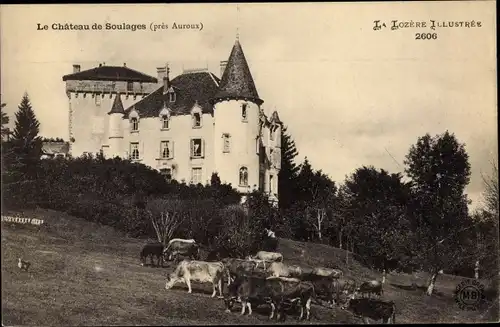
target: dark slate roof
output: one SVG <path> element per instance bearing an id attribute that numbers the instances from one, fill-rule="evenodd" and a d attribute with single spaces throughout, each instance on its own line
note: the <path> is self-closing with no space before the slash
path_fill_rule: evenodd
<path id="1" fill-rule="evenodd" d="M 109 114 L 118 113 L 124 114 L 125 113 L 123 105 L 121 98 L 121 94 L 119 93 L 118 93 L 115 98 L 113 102 L 111 110 L 107 113 Z"/>
<path id="2" fill-rule="evenodd" d="M 90 80 L 113 81 L 141 82 L 158 83 L 157 78 L 156 78 L 137 71 L 124 66 L 101 66 L 76 73 L 65 75 L 63 77 L 63 81 L 72 80 Z"/>
<path id="3" fill-rule="evenodd" d="M 271 119 L 271 121 L 273 121 L 279 124 L 282 124 L 282 121 L 281 121 L 277 112 L 278 111 L 274 111 L 272 114 Z"/>
<path id="4" fill-rule="evenodd" d="M 168 108 L 172 110 L 172 115 L 178 115 L 189 114 L 196 101 L 202 109 L 202 113 L 213 113 L 213 107 L 209 100 L 214 96 L 218 89 L 218 85 L 220 82 L 219 78 L 210 72 L 193 72 L 191 73 L 185 73 L 174 78 L 170 83 L 174 89 L 176 94 L 176 102 L 169 102 L 169 94 L 163 94 L 163 85 L 140 101 L 125 110 L 126 118 L 133 108 L 138 112 L 140 117 L 153 117 L 158 116 L 160 112 L 164 107 L 164 100 Z"/>
<path id="5" fill-rule="evenodd" d="M 263 101 L 260 99 L 248 65 L 243 52 L 240 42 L 236 40 L 230 55 L 228 62 L 221 79 L 219 90 L 214 97 L 214 100 L 228 99 L 247 99 L 255 102 L 260 105 Z"/>

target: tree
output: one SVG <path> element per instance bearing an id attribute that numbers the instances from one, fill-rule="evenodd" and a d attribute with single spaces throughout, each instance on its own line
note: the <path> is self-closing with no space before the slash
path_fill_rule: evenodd
<path id="1" fill-rule="evenodd" d="M 498 167 L 498 163 L 494 161 L 491 163 L 492 167 L 492 171 L 490 175 L 482 174 L 482 178 L 484 190 L 482 194 L 484 209 L 494 216 L 498 219 L 499 213 L 499 190 Z"/>
<path id="2" fill-rule="evenodd" d="M 176 200 L 155 199 L 147 203 L 146 209 L 149 215 L 156 233 L 158 241 L 159 242 L 166 246 L 170 240 L 181 224 L 181 201 Z"/>
<path id="3" fill-rule="evenodd" d="M 281 168 L 278 177 L 279 201 L 279 206 L 282 210 L 290 207 L 294 199 L 294 194 L 296 179 L 300 169 L 295 163 L 294 161 L 298 154 L 294 140 L 287 131 L 287 127 L 283 126 L 281 134 Z"/>
<path id="4" fill-rule="evenodd" d="M 406 214 L 406 208 L 409 197 L 409 186 L 402 181 L 402 174 L 391 174 L 383 169 L 378 170 L 373 167 L 362 166 L 346 179 L 341 189 L 341 199 L 338 211 L 342 219 L 341 228 L 346 230 L 356 250 L 368 265 L 381 269 L 388 269 L 387 264 L 392 261 L 400 262 L 400 258 L 408 255 L 408 246 L 411 241 L 409 223 Z"/>
<path id="5" fill-rule="evenodd" d="M 42 139 L 38 136 L 40 125 L 33 110 L 27 93 L 25 93 L 18 108 L 19 110 L 15 113 L 16 118 L 15 127 L 12 136 L 12 151 L 15 158 L 21 171 L 25 174 L 33 169 L 33 165 L 37 163 L 42 153 Z"/>
<path id="6" fill-rule="evenodd" d="M 421 265 L 428 270 L 431 275 L 428 283 L 427 294 L 432 295 L 438 273 L 443 268 L 451 269 L 459 260 L 469 245 L 465 236 L 468 228 L 471 228 L 467 205 L 468 201 L 464 191 L 470 179 L 471 170 L 468 155 L 463 144 L 459 143 L 455 136 L 447 131 L 445 133 L 432 137 L 428 134 L 418 138 L 417 143 L 411 147 L 404 163 L 406 167 L 405 171 L 411 179 L 412 202 L 411 206 L 413 227 L 422 250 L 417 253 Z"/>
<path id="7" fill-rule="evenodd" d="M 1 103 L 1 130 L 2 142 L 4 137 L 4 136 L 8 136 L 9 132 L 9 128 L 5 125 L 8 125 L 10 121 L 10 118 L 4 110 L 5 106 L 6 108 L 6 103 Z"/>
<path id="8" fill-rule="evenodd" d="M 221 182 L 220 178 L 216 172 L 213 172 L 211 176 L 211 180 L 210 185 L 216 187 L 221 185 Z"/>

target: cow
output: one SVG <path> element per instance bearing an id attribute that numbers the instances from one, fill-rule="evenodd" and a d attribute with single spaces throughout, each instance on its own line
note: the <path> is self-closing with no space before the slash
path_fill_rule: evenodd
<path id="1" fill-rule="evenodd" d="M 326 268 L 320 267 L 316 267 L 318 268 L 314 268 L 312 273 L 321 276 L 330 276 L 334 278 L 340 278 L 344 276 L 343 271 L 339 269 Z"/>
<path id="2" fill-rule="evenodd" d="M 167 290 L 173 287 L 176 282 L 183 282 L 187 284 L 188 289 L 188 293 L 192 293 L 191 282 L 192 281 L 203 283 L 209 282 L 212 283 L 213 289 L 212 298 L 216 296 L 217 286 L 219 290 L 219 297 L 222 297 L 222 282 L 225 269 L 223 262 L 210 262 L 190 260 L 182 260 L 172 273 L 168 275 L 165 287 Z"/>
<path id="3" fill-rule="evenodd" d="M 151 265 L 154 266 L 154 264 L 153 257 L 156 256 L 158 260 L 158 266 L 160 266 L 160 261 L 162 266 L 163 266 L 163 251 L 164 247 L 163 244 L 159 243 L 149 243 L 145 245 L 144 245 L 140 253 L 141 266 L 145 266 L 147 258 L 149 255 L 151 259 Z"/>
<path id="4" fill-rule="evenodd" d="M 178 255 L 188 256 L 190 259 L 197 260 L 199 259 L 200 246 L 193 240 L 172 239 L 164 250 L 163 252 L 164 256 L 170 260 L 173 258 L 177 259 Z"/>
<path id="5" fill-rule="evenodd" d="M 244 315 L 247 307 L 250 315 L 252 314 L 252 304 L 255 306 L 262 304 L 271 304 L 271 313 L 268 319 L 273 319 L 276 311 L 276 319 L 284 318 L 284 303 L 287 299 L 292 302 L 297 302 L 301 307 L 301 313 L 298 320 L 304 318 L 304 308 L 306 311 L 306 318 L 310 320 L 310 306 L 314 293 L 314 287 L 310 284 L 304 283 L 297 279 L 290 278 L 272 277 L 264 278 L 244 275 L 236 276 L 235 280 L 229 287 L 228 294 L 225 300 L 226 308 L 226 312 L 230 312 L 235 299 L 240 299 L 242 305 L 241 314 Z"/>
<path id="6" fill-rule="evenodd" d="M 227 270 L 228 281 L 227 284 L 230 285 L 231 281 L 235 279 L 236 276 L 243 274 L 253 274 L 253 273 L 257 266 L 256 262 L 241 259 L 231 258 L 225 258 L 221 260 Z"/>
<path id="7" fill-rule="evenodd" d="M 304 267 L 296 265 L 288 265 L 284 263 L 280 262 L 272 262 L 266 271 L 272 276 L 277 277 L 289 277 L 302 278 L 303 275 L 312 274 L 313 268 Z"/>
<path id="8" fill-rule="evenodd" d="M 256 254 L 256 255 L 248 257 L 251 259 L 255 259 L 268 261 L 273 262 L 282 262 L 283 260 L 283 256 L 281 253 L 264 251 L 258 251 Z"/>
<path id="9" fill-rule="evenodd" d="M 362 298 L 355 299 L 353 294 L 349 299 L 346 305 L 342 306 L 342 309 L 350 311 L 357 317 L 362 318 L 365 324 L 369 324 L 368 318 L 378 321 L 381 320 L 385 323 L 391 322 L 393 324 L 395 323 L 395 319 L 396 307 L 394 301 L 384 301 L 376 299 L 372 299 Z"/>
<path id="10" fill-rule="evenodd" d="M 376 294 L 379 296 L 383 295 L 383 283 L 380 281 L 376 280 L 372 280 L 372 281 L 363 282 L 360 286 L 356 291 L 357 293 L 361 293 L 363 296 L 368 293 L 368 297 L 371 297 L 371 293 Z"/>

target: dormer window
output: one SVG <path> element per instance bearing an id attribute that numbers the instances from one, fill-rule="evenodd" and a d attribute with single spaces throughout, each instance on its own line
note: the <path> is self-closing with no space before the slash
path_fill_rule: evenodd
<path id="1" fill-rule="evenodd" d="M 242 121 L 247 121 L 247 105 L 245 102 L 241 107 L 241 111 Z"/>
<path id="2" fill-rule="evenodd" d="M 128 92 L 132 92 L 134 88 L 133 87 L 133 82 L 127 82 L 127 90 Z"/>
<path id="3" fill-rule="evenodd" d="M 173 103 L 174 102 L 176 101 L 176 93 L 172 91 L 170 92 L 169 93 L 169 102 Z"/>
<path id="4" fill-rule="evenodd" d="M 161 120 L 161 127 L 162 125 L 161 129 L 164 130 L 169 129 L 169 116 L 167 115 L 162 115 Z"/>
<path id="5" fill-rule="evenodd" d="M 131 131 L 134 132 L 138 131 L 139 129 L 139 119 L 136 117 L 132 117 L 130 121 L 131 123 Z"/>
<path id="6" fill-rule="evenodd" d="M 201 127 L 201 113 L 197 112 L 196 112 L 192 114 L 193 120 L 193 128 L 197 128 Z"/>
<path id="7" fill-rule="evenodd" d="M 274 134 L 275 130 L 274 130 L 273 126 L 271 126 L 269 131 L 270 135 L 270 140 L 272 140 L 273 142 L 274 138 Z"/>

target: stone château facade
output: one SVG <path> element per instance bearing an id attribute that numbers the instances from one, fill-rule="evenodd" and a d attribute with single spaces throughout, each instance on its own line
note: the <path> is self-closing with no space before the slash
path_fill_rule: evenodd
<path id="1" fill-rule="evenodd" d="M 269 194 L 271 200 L 277 203 L 278 191 L 278 175 L 281 163 L 281 132 L 282 124 L 276 111 L 269 113 L 264 110 L 239 40 L 234 45 L 228 60 L 221 62 L 221 78 L 206 70 L 190 70 L 170 80 L 169 66 L 157 68 L 157 79 L 127 67 L 101 65 L 81 72 L 79 65 L 74 65 L 72 74 L 63 76 L 69 101 L 69 124 L 70 152 L 73 156 L 102 152 L 106 158 L 117 156 L 146 164 L 162 172 L 166 178 L 188 183 L 209 183 L 213 172 L 217 172 L 222 182 L 229 183 L 243 194 L 259 189 Z"/>

